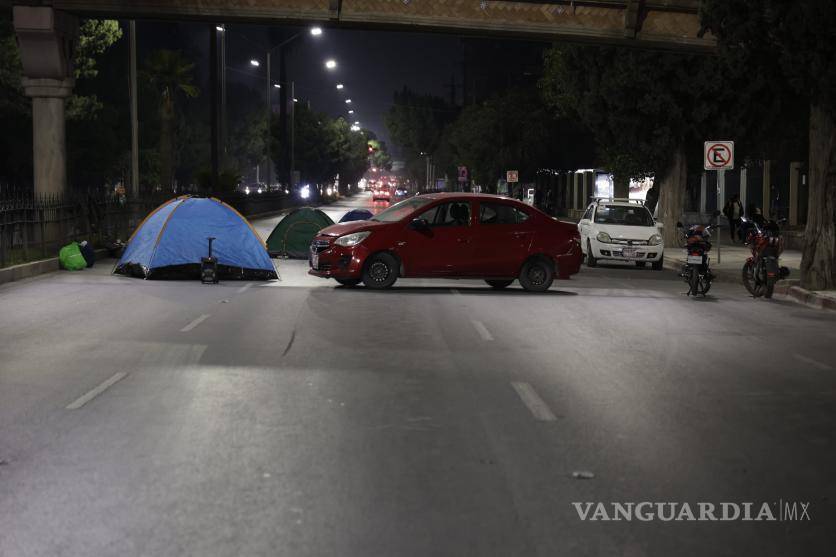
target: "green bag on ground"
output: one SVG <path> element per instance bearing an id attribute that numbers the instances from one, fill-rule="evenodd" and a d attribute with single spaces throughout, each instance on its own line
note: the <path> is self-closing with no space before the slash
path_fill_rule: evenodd
<path id="1" fill-rule="evenodd" d="M 78 242 L 73 242 L 61 248 L 59 252 L 59 260 L 62 268 L 69 270 L 81 270 L 87 268 L 87 263 L 81 252 Z"/>

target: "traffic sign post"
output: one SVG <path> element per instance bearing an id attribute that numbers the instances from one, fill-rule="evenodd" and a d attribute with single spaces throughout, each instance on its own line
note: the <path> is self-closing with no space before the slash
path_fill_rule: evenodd
<path id="1" fill-rule="evenodd" d="M 723 200 L 721 199 L 720 176 L 719 171 L 734 170 L 734 141 L 706 141 L 704 144 L 704 169 L 708 171 L 712 170 L 717 171 L 717 208 L 723 207 Z M 720 217 L 718 214 L 717 219 L 718 240 L 717 238 L 717 263 L 721 263 L 721 246 Z M 735 232 L 730 230 L 731 235 Z"/>
<path id="2" fill-rule="evenodd" d="M 518 171 L 516 170 L 508 170 L 506 173 L 506 182 L 510 183 L 514 183 L 518 182 Z"/>

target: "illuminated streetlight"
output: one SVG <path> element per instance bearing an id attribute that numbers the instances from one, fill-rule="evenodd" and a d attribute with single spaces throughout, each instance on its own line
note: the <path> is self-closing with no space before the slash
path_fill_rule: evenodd
<path id="1" fill-rule="evenodd" d="M 257 67 L 261 66 L 259 61 L 255 59 L 251 59 L 250 62 L 251 65 Z"/>
<path id="2" fill-rule="evenodd" d="M 360 131 L 360 127 L 356 125 L 352 125 L 350 129 L 352 131 Z"/>
<path id="3" fill-rule="evenodd" d="M 344 85 L 341 83 L 340 83 L 336 85 L 336 87 L 339 91 L 340 90 L 344 88 Z"/>
<path id="4" fill-rule="evenodd" d="M 220 32 L 224 32 L 225 30 L 224 26 L 222 25 L 217 25 L 216 28 L 216 30 Z"/>
<path id="5" fill-rule="evenodd" d="M 352 109 L 353 110 L 348 110 L 348 114 L 354 114 L 354 110 Z"/>
<path id="6" fill-rule="evenodd" d="M 323 32 L 321 27 L 312 27 L 310 30 L 311 35 L 316 36 L 321 36 Z"/>
<path id="7" fill-rule="evenodd" d="M 336 61 L 332 59 L 328 59 L 325 63 L 325 67 L 330 70 L 334 70 L 337 66 L 337 62 Z"/>
<path id="8" fill-rule="evenodd" d="M 292 99 L 294 103 L 299 101 L 298 100 L 298 99 L 294 97 L 293 99 Z"/>
<path id="9" fill-rule="evenodd" d="M 347 104 L 351 104 L 352 100 L 350 99 L 346 99 L 345 102 Z"/>
<path id="10" fill-rule="evenodd" d="M 281 85 L 278 83 L 274 83 L 274 88 L 281 88 Z"/>

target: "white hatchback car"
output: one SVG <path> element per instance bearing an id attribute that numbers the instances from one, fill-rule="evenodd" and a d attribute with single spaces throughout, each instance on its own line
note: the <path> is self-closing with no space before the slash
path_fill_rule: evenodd
<path id="1" fill-rule="evenodd" d="M 662 236 L 651 214 L 641 201 L 622 199 L 597 199 L 590 205 L 578 224 L 578 229 L 581 237 L 582 249 L 588 266 L 594 267 L 598 260 L 609 260 L 627 262 L 635 262 L 637 266 L 643 267 L 649 262 L 654 270 L 662 269 L 664 252 Z"/>

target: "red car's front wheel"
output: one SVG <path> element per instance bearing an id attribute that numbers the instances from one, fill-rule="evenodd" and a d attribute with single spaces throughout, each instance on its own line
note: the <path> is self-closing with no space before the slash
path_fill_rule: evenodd
<path id="1" fill-rule="evenodd" d="M 378 253 L 369 257 L 365 265 L 363 273 L 363 282 L 366 287 L 374 289 L 382 289 L 390 287 L 394 284 L 398 276 L 398 262 L 396 258 L 388 253 Z"/>

